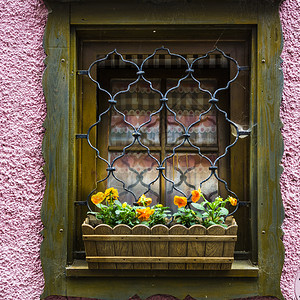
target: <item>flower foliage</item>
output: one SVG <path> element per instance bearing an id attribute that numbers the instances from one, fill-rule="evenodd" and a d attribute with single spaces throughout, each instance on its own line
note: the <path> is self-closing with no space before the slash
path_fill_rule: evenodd
<path id="1" fill-rule="evenodd" d="M 129 205 L 125 202 L 122 204 L 118 199 L 118 193 L 117 189 L 113 188 L 109 188 L 103 193 L 99 192 L 91 197 L 91 201 L 99 208 L 99 211 L 95 213 L 96 217 L 104 223 L 109 225 L 113 227 L 119 224 L 125 224 L 132 227 L 138 224 L 143 224 L 147 225 L 151 227 L 158 224 L 167 224 L 171 217 L 170 213 L 169 208 L 164 206 L 160 204 L 155 205 L 150 208 L 149 206 L 152 202 L 152 198 L 147 198 L 144 194 L 139 198 L 137 202 L 138 206 L 137 207 Z"/>
<path id="2" fill-rule="evenodd" d="M 186 203 L 186 198 L 177 196 L 174 197 L 174 202 L 178 207 L 178 211 L 173 215 L 176 223 L 182 224 L 188 227 L 197 224 L 201 224 L 207 227 L 218 224 L 227 227 L 227 226 L 224 222 L 226 217 L 229 213 L 228 209 L 225 207 L 228 202 L 233 206 L 237 206 L 237 199 L 229 195 L 225 200 L 221 196 L 216 197 L 213 202 L 207 201 L 199 188 L 198 190 L 193 190 L 191 193 L 191 204 L 195 210 L 188 208 L 182 204 Z M 204 200 L 200 203 L 196 203 L 202 198 Z"/>
<path id="3" fill-rule="evenodd" d="M 189 227 L 196 224 L 201 224 L 201 220 L 202 216 L 201 215 L 198 211 L 193 211 L 195 210 L 186 207 L 187 205 L 187 199 L 188 198 L 184 197 L 175 196 L 174 199 L 174 204 L 178 206 L 178 211 L 173 215 L 175 222 L 187 226 L 185 227 Z M 191 193 L 192 196 L 191 199 L 193 203 L 197 202 L 200 198 L 202 194 L 200 188 L 197 190 L 193 190 Z M 179 200 L 181 197 L 182 201 Z"/>
<path id="4" fill-rule="evenodd" d="M 212 202 L 206 200 L 200 189 L 191 191 L 191 205 L 193 209 L 189 207 L 187 198 L 182 196 L 174 196 L 174 204 L 178 206 L 178 210 L 172 215 L 168 207 L 165 207 L 161 204 L 157 204 L 151 207 L 152 199 L 143 194 L 136 203 L 139 206 L 132 206 L 126 203 L 127 202 L 121 203 L 119 200 L 118 190 L 112 187 L 113 188 L 106 189 L 105 192 L 99 192 L 91 197 L 91 201 L 99 208 L 99 211 L 95 213 L 96 217 L 103 223 L 112 226 L 112 227 L 119 224 L 125 224 L 132 227 L 138 224 L 144 224 L 150 227 L 159 224 L 167 225 L 171 223 L 177 223 L 189 227 L 196 224 L 201 224 L 207 227 L 212 225 L 219 224 L 225 227 L 224 221 L 229 212 L 225 205 L 229 203 L 233 206 L 237 206 L 237 199 L 231 196 L 225 199 L 225 200 L 219 196 Z M 202 198 L 202 202 L 198 203 L 197 202 Z"/>
<path id="5" fill-rule="evenodd" d="M 229 203 L 233 206 L 237 206 L 237 199 L 231 196 L 227 197 L 225 200 L 221 197 L 220 196 L 216 197 L 214 201 L 211 202 L 206 200 L 202 193 L 201 194 L 202 199 L 203 197 L 203 202 L 199 203 L 192 203 L 191 205 L 200 213 L 202 220 L 202 224 L 206 227 L 208 227 L 212 225 L 216 225 L 218 224 L 223 226 L 224 227 L 228 227 L 226 226 L 228 225 L 224 224 L 225 218 L 229 213 L 228 209 L 225 207 L 227 203 Z"/>

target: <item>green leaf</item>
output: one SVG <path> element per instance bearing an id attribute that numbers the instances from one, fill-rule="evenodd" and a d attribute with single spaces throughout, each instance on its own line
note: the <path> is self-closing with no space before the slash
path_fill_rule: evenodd
<path id="1" fill-rule="evenodd" d="M 206 203 L 208 208 L 209 207 L 210 209 L 214 209 L 215 208 L 214 204 L 208 201 Z"/>
<path id="2" fill-rule="evenodd" d="M 106 206 L 100 203 L 95 205 L 97 206 L 97 207 L 101 209 L 106 207 Z"/>
<path id="3" fill-rule="evenodd" d="M 216 225 L 216 223 L 212 221 L 208 221 L 208 224 L 209 226 Z"/>
<path id="4" fill-rule="evenodd" d="M 199 210 L 205 210 L 203 202 L 202 203 L 198 204 L 200 203 L 191 203 L 191 205 L 195 208 Z"/>
<path id="5" fill-rule="evenodd" d="M 202 219 L 203 217 L 203 216 L 200 212 L 196 211 L 195 213 L 197 217 L 197 218 Z"/>
<path id="6" fill-rule="evenodd" d="M 205 218 L 209 217 L 209 213 L 207 212 L 205 212 L 201 215 Z"/>
<path id="7" fill-rule="evenodd" d="M 224 215 L 225 216 L 229 214 L 229 213 L 228 209 L 224 208 L 225 207 L 220 207 L 218 211 L 219 215 Z"/>
<path id="8" fill-rule="evenodd" d="M 115 200 L 114 203 L 116 205 L 122 206 L 122 204 L 119 200 Z"/>

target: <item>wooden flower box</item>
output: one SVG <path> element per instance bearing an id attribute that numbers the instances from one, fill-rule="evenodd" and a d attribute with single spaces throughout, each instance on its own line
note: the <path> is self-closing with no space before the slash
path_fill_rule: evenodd
<path id="1" fill-rule="evenodd" d="M 151 228 L 144 225 L 138 225 L 132 228 L 125 225 L 118 225 L 113 228 L 104 224 L 97 225 L 96 227 L 91 226 L 88 217 L 82 225 L 83 240 L 85 245 L 87 263 L 90 269 L 142 269 L 173 270 L 177 269 L 188 270 L 227 270 L 231 268 L 235 244 L 237 237 L 237 231 L 238 227 L 233 217 L 229 221 L 230 223 L 227 229 L 219 225 L 213 225 L 207 229 L 201 225 L 195 225 L 189 228 L 179 225 L 174 225 L 169 228 L 163 225 L 157 225 Z"/>

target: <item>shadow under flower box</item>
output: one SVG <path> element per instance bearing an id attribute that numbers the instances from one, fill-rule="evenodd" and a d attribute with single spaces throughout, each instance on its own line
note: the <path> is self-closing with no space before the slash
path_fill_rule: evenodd
<path id="1" fill-rule="evenodd" d="M 105 224 L 100 224 L 94 227 L 90 225 L 91 221 L 87 218 L 82 225 L 82 230 L 87 262 L 90 269 L 130 269 L 185 270 L 227 270 L 231 268 L 238 228 L 234 218 L 230 217 L 228 221 L 228 228 L 225 228 L 220 225 L 214 225 L 207 228 L 201 225 L 194 225 L 188 228 L 182 225 L 174 225 L 169 228 L 163 225 L 156 225 L 151 228 L 144 225 L 137 225 L 132 228 L 126 225 L 118 225 L 113 228 Z"/>

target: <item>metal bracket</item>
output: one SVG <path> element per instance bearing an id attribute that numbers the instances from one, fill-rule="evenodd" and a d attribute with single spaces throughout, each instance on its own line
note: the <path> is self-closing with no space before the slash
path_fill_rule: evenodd
<path id="1" fill-rule="evenodd" d="M 250 207 L 251 206 L 251 202 L 245 201 L 239 201 L 239 206 L 242 207 Z"/>
<path id="2" fill-rule="evenodd" d="M 239 130 L 239 136 L 249 136 L 251 133 L 251 129 L 247 130 Z"/>
<path id="3" fill-rule="evenodd" d="M 74 201 L 74 205 L 77 206 L 86 206 L 87 205 L 87 201 Z"/>
<path id="4" fill-rule="evenodd" d="M 79 75 L 88 75 L 88 70 L 78 70 L 77 73 Z"/>
<path id="5" fill-rule="evenodd" d="M 249 71 L 250 70 L 250 66 L 239 66 L 239 70 L 242 71 Z"/>
<path id="6" fill-rule="evenodd" d="M 87 134 L 77 134 L 75 135 L 76 139 L 87 139 Z"/>

